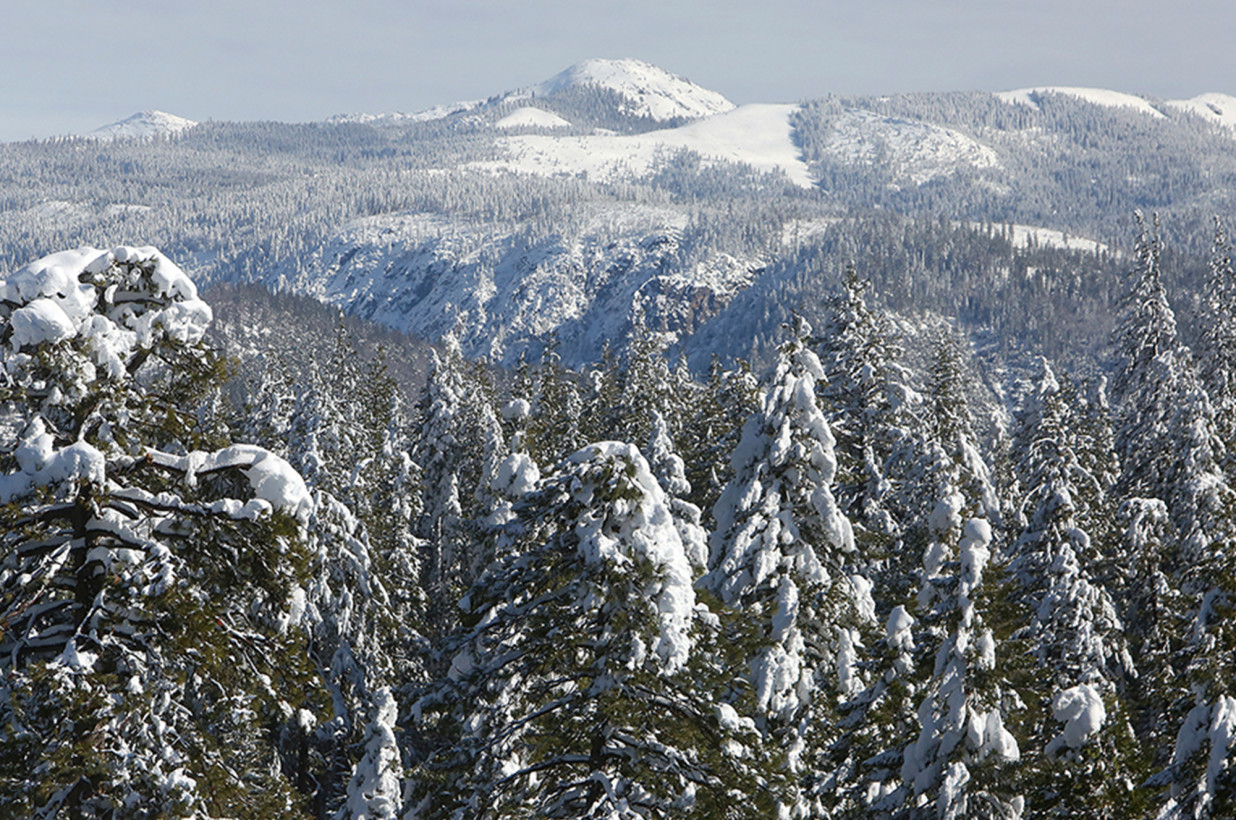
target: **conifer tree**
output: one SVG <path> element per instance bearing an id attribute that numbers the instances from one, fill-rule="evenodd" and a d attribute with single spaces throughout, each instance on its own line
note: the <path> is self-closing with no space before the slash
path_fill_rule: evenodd
<path id="1" fill-rule="evenodd" d="M 86 248 L 41 259 L 0 282 L 0 335 L 6 427 L 19 432 L 0 457 L 4 558 L 0 568 L 1 726 L 5 726 L 0 771 L 6 816 L 287 816 L 298 813 L 313 778 L 294 741 L 325 712 L 301 631 L 307 558 L 300 536 L 313 504 L 302 480 L 282 459 L 259 447 L 204 439 L 192 410 L 224 372 L 201 340 L 212 315 L 187 276 L 154 248 L 119 248 L 105 252 Z"/>
<path id="2" fill-rule="evenodd" d="M 1236 476 L 1236 354 L 1236 272 L 1233 268 L 1231 250 L 1223 224 L 1215 217 L 1215 234 L 1209 266 L 1209 273 L 1198 317 L 1201 331 L 1197 346 L 1199 375 L 1213 406 L 1217 436 L 1224 446 L 1223 460 L 1229 480 Z"/>
<path id="3" fill-rule="evenodd" d="M 710 543 L 709 573 L 700 582 L 724 604 L 751 614 L 755 619 L 764 643 L 751 653 L 749 673 L 766 738 L 786 750 L 791 774 L 802 779 L 823 759 L 824 751 L 835 739 L 828 709 L 834 695 L 849 696 L 862 688 L 857 653 L 863 643 L 863 632 L 874 625 L 874 607 L 850 526 L 831 493 L 836 470 L 833 438 L 816 398 L 816 384 L 824 375 L 818 358 L 805 344 L 811 328 L 801 319 L 791 339 L 782 346 L 772 381 L 761 391 L 759 411 L 748 419 L 732 461 L 733 476 L 713 510 L 717 526 Z M 790 810 L 800 816 L 809 810 L 809 795 L 791 800 Z"/>
<path id="4" fill-rule="evenodd" d="M 838 500 L 849 517 L 866 531 L 887 537 L 897 533 L 900 525 L 889 506 L 892 489 L 888 472 L 890 460 L 909 444 L 912 434 L 911 406 L 918 396 L 909 386 L 908 371 L 898 363 L 902 352 L 894 329 L 887 318 L 866 306 L 865 293 L 870 284 L 859 279 L 854 267 L 850 264 L 843 280 L 843 294 L 832 301 L 829 321 L 822 334 L 819 351 L 828 378 L 821 392 L 838 445 L 839 477 Z"/>
<path id="5" fill-rule="evenodd" d="M 995 628 L 985 618 L 991 595 L 994 551 L 992 519 L 1000 514 L 986 464 L 977 449 L 965 389 L 961 343 L 947 330 L 937 339 L 927 398 L 929 439 L 922 457 L 923 471 L 916 494 L 929 512 L 916 524 L 917 537 L 905 543 L 925 542 L 920 570 L 914 641 L 919 662 L 928 669 L 924 681 L 905 692 L 917 705 L 918 738 L 905 747 L 901 769 L 902 789 L 890 791 L 874 808 L 886 812 L 900 802 L 935 817 L 1019 817 L 1025 798 L 1012 792 L 1003 773 L 1021 757 L 1018 745 L 1005 723 L 1019 698 L 1007 683 L 1002 660 L 998 660 Z"/>
<path id="6" fill-rule="evenodd" d="M 695 640 L 714 617 L 696 605 L 689 563 L 662 492 L 636 447 L 609 442 L 590 445 L 573 455 L 518 505 L 518 524 L 510 533 L 519 542 L 488 569 L 462 603 L 469 613 L 449 671 L 413 708 L 422 732 L 437 740 L 413 773 L 407 817 L 603 817 L 607 818 L 767 816 L 772 797 L 753 723 L 718 696 L 717 667 Z"/>
<path id="7" fill-rule="evenodd" d="M 685 464 L 685 475 L 691 487 L 690 501 L 703 511 L 705 522 L 711 522 L 712 512 L 724 486 L 732 477 L 730 458 L 740 440 L 744 423 L 757 409 L 759 384 L 746 362 L 739 361 L 734 368 L 726 370 L 715 356 L 710 365 L 708 382 L 683 429 L 681 449 Z"/>
<path id="8" fill-rule="evenodd" d="M 542 353 L 542 359 L 535 372 L 539 382 L 539 392 L 533 402 L 533 415 L 529 425 L 528 450 L 533 459 L 542 464 L 555 463 L 575 451 L 585 443 L 582 430 L 583 418 L 583 401 L 577 381 L 578 376 L 563 365 L 557 350 L 558 344 L 556 337 L 551 337 Z"/>
<path id="9" fill-rule="evenodd" d="M 1134 743 L 1121 697 L 1127 680 L 1136 675 L 1113 598 L 1095 577 L 1103 557 L 1083 522 L 1103 519 L 1087 506 L 1106 504 L 1101 479 L 1090 472 L 1077 452 L 1079 440 L 1084 446 L 1085 426 L 1079 422 L 1077 391 L 1070 381 L 1059 382 L 1045 360 L 1039 384 L 1024 404 L 1017 438 L 1025 443 L 1020 482 L 1025 489 L 1020 514 L 1023 526 L 1011 549 L 1012 599 L 1026 607 L 1030 622 L 1019 631 L 1041 670 L 1034 695 L 1042 702 L 1030 705 L 1023 727 L 1021 779 L 1029 805 L 1042 814 L 1069 815 L 1084 799 L 1095 816 L 1126 817 L 1137 765 L 1129 749 Z"/>

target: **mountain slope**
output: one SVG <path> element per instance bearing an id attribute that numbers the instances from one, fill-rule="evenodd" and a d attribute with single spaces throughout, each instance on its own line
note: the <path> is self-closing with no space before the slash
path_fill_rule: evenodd
<path id="1" fill-rule="evenodd" d="M 631 204 L 598 204 L 581 208 L 585 213 L 578 224 L 538 238 L 518 228 L 432 214 L 385 215 L 355 221 L 326 243 L 311 265 L 283 280 L 294 289 L 347 309 L 349 313 L 432 340 L 452 331 L 467 354 L 510 362 L 524 349 L 536 350 L 553 333 L 560 339 L 563 358 L 573 363 L 595 360 L 605 340 L 623 340 L 636 313 L 671 341 L 686 335 L 749 283 L 760 262 L 712 252 L 690 267 L 677 264 L 688 216 L 680 209 Z"/>
<path id="2" fill-rule="evenodd" d="M 1039 99 L 1044 94 L 1054 94 L 1072 97 L 1097 105 L 1120 108 L 1129 108 L 1152 117 L 1165 116 L 1144 98 L 1121 92 L 1104 89 L 1076 87 L 1048 86 L 1022 89 L 997 93 L 996 97 L 1007 103 L 1023 105 L 1038 109 Z"/>
<path id="3" fill-rule="evenodd" d="M 509 170 L 546 176 L 582 174 L 595 181 L 617 181 L 645 175 L 673 160 L 676 152 L 683 150 L 693 151 L 710 161 L 746 164 L 760 171 L 782 170 L 797 186 L 812 187 L 812 179 L 793 139 L 790 119 L 797 105 L 757 105 L 744 106 L 677 127 L 630 135 L 606 135 L 570 136 L 526 135 L 499 140 L 498 145 L 506 154 L 505 158 L 476 163 L 474 167 L 495 170 Z"/>

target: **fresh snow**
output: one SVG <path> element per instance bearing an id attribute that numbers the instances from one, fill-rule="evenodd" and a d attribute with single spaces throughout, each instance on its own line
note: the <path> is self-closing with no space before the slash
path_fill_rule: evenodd
<path id="1" fill-rule="evenodd" d="M 605 339 L 621 338 L 626 331 L 633 305 L 662 294 L 691 294 L 723 304 L 748 285 L 762 261 L 717 253 L 688 268 L 667 273 L 663 261 L 675 253 L 688 220 L 683 210 L 656 204 L 600 202 L 579 203 L 580 229 L 562 237 L 550 237 L 530 248 L 520 241 L 518 226 L 493 225 L 437 214 L 410 213 L 382 215 L 355 220 L 332 238 L 302 271 L 285 274 L 282 285 L 337 305 L 365 318 L 433 340 L 455 330 L 466 354 L 510 361 L 531 344 L 557 332 L 564 357 L 570 364 L 596 355 Z"/>
<path id="2" fill-rule="evenodd" d="M 1202 94 L 1187 100 L 1177 100 L 1167 101 L 1165 105 L 1172 108 L 1199 116 L 1213 123 L 1236 131 L 1236 97 L 1224 94 L 1211 92 Z"/>
<path id="3" fill-rule="evenodd" d="M 1023 249 L 1032 247 L 1078 251 L 1095 254 L 1112 252 L 1110 247 L 1104 243 L 1088 238 L 1049 228 L 1016 224 L 1009 225 L 996 223 L 989 226 L 974 221 L 970 226 L 976 228 L 990 227 L 997 234 L 1005 233 L 1014 247 Z"/>
<path id="4" fill-rule="evenodd" d="M 535 97 L 544 97 L 575 86 L 598 86 L 618 93 L 630 101 L 626 113 L 662 121 L 678 118 L 700 118 L 728 111 L 736 106 L 718 92 L 709 90 L 649 63 L 633 59 L 590 59 L 575 65 L 530 89 L 529 93 Z"/>
<path id="5" fill-rule="evenodd" d="M 669 508 L 666 496 L 637 447 L 628 443 L 608 441 L 591 444 L 569 457 L 566 462 L 573 465 L 612 463 L 630 478 L 635 497 L 623 502 L 630 505 L 623 515 L 607 518 L 602 515 L 580 523 L 575 529 L 580 557 L 587 564 L 608 563 L 617 566 L 632 563 L 638 566 L 646 563 L 653 567 L 657 580 L 646 592 L 658 609 L 659 632 L 651 648 L 662 660 L 664 673 L 671 674 L 687 662 L 691 645 L 690 631 L 695 609 L 694 574 Z M 596 488 L 578 481 L 573 488 L 580 497 L 590 499 Z"/>
<path id="6" fill-rule="evenodd" d="M 558 128 L 569 127 L 571 123 L 555 114 L 540 108 L 530 107 L 522 107 L 497 121 L 494 126 L 501 128 L 535 127 L 550 128 Z"/>
<path id="7" fill-rule="evenodd" d="M 146 139 L 177 134 L 197 125 L 197 122 L 161 111 L 153 110 L 137 113 L 127 118 L 96 129 L 84 136 L 90 139 L 105 141 L 129 139 Z"/>
<path id="8" fill-rule="evenodd" d="M 743 163 L 761 171 L 782 170 L 796 184 L 805 188 L 813 187 L 813 180 L 793 140 L 790 117 L 799 107 L 794 105 L 752 104 L 678 127 L 633 135 L 596 135 L 561 137 L 546 135 L 526 135 L 503 138 L 498 144 L 507 154 L 505 159 L 474 163 L 471 167 L 496 171 L 505 170 L 543 176 L 584 175 L 593 180 L 608 182 L 638 177 L 654 172 L 661 164 L 672 161 L 676 153 L 683 150 L 693 151 L 713 162 Z"/>
<path id="9" fill-rule="evenodd" d="M 995 93 L 995 96 L 1002 101 L 1011 104 L 1028 106 L 1037 110 L 1039 106 L 1039 98 L 1046 94 L 1056 94 L 1073 97 L 1099 106 L 1119 108 L 1130 108 L 1154 118 L 1164 118 L 1163 114 L 1142 97 L 1106 89 L 1059 86 L 1043 86 Z"/>
<path id="10" fill-rule="evenodd" d="M 868 110 L 853 110 L 842 113 L 834 122 L 832 131 L 824 146 L 824 153 L 841 164 L 885 167 L 894 179 L 904 178 L 916 185 L 921 185 L 934 179 L 951 175 L 961 168 L 997 168 L 1000 164 L 995 151 L 960 132 L 925 122 L 886 116 Z"/>
<path id="11" fill-rule="evenodd" d="M 439 105 L 409 113 L 400 112 L 378 113 L 357 113 L 333 115 L 325 121 L 330 124 L 350 124 L 395 125 L 402 123 L 427 122 L 442 119 L 455 114 L 467 113 L 478 108 L 484 104 L 485 100 L 471 100 Z"/>
<path id="12" fill-rule="evenodd" d="M 1066 746 L 1071 749 L 1078 749 L 1087 744 L 1098 732 L 1106 721 L 1107 715 L 1101 694 L 1097 689 L 1085 683 L 1057 693 L 1052 703 L 1053 717 L 1065 725 L 1063 732 L 1048 744 L 1047 751 L 1049 755 L 1057 754 Z"/>
<path id="13" fill-rule="evenodd" d="M 604 88 L 620 95 L 627 100 L 622 113 L 634 116 L 645 116 L 660 122 L 676 119 L 695 119 L 731 110 L 736 106 L 723 96 L 646 62 L 632 59 L 598 59 L 579 63 L 536 85 L 507 92 L 486 100 L 463 101 L 432 107 L 412 113 L 354 114 L 335 115 L 327 119 L 328 123 L 396 124 L 408 122 L 425 122 L 476 111 L 490 105 L 549 96 L 574 87 L 593 86 Z M 510 127 L 499 121 L 499 127 Z"/>

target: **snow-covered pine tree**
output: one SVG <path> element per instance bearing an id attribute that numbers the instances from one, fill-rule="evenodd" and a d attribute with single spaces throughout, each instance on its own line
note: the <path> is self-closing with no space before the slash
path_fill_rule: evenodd
<path id="1" fill-rule="evenodd" d="M 786 750 L 791 774 L 808 782 L 807 793 L 815 789 L 815 780 L 832 774 L 817 767 L 828 765 L 829 747 L 838 740 L 832 708 L 836 698 L 850 696 L 862 689 L 858 662 L 866 631 L 874 626 L 874 605 L 850 524 L 831 494 L 836 470 L 833 436 L 817 402 L 816 383 L 824 377 L 818 357 L 805 344 L 811 328 L 800 318 L 791 338 L 781 347 L 774 376 L 761 393 L 759 410 L 748 419 L 732 459 L 733 476 L 713 510 L 717 526 L 710 543 L 709 573 L 699 582 L 725 605 L 737 608 L 758 625 L 761 641 L 750 650 L 748 674 L 756 696 L 760 725 L 769 743 Z M 799 817 L 810 812 L 811 796 L 797 796 L 788 808 Z"/>
<path id="2" fill-rule="evenodd" d="M 284 817 L 294 814 L 311 787 L 312 764 L 279 739 L 299 736 L 321 717 L 323 704 L 300 628 L 307 557 L 299 536 L 313 503 L 300 476 L 283 460 L 262 448 L 201 439 L 192 410 L 222 374 L 219 360 L 201 344 L 211 313 L 188 277 L 154 248 L 120 248 L 108 252 L 85 248 L 40 259 L 0 282 L 0 350 L 6 443 L 0 458 L 4 556 L 0 569 L 0 725 L 5 726 L 0 762 L 4 814 L 10 816 L 211 816 Z"/>
<path id="3" fill-rule="evenodd" d="M 1184 616 L 1173 631 L 1186 637 L 1180 664 L 1188 690 L 1176 680 L 1159 679 L 1163 690 L 1179 689 L 1182 701 L 1194 703 L 1180 725 L 1169 773 L 1173 788 L 1166 815 L 1185 817 L 1228 817 L 1236 810 L 1236 623 L 1231 616 L 1236 610 L 1236 496 L 1219 465 L 1217 455 L 1223 449 L 1215 432 L 1209 400 L 1190 370 L 1180 379 L 1167 436 L 1176 449 L 1166 470 L 1169 512 L 1174 528 L 1175 584 L 1184 597 Z"/>
<path id="4" fill-rule="evenodd" d="M 714 357 L 710 364 L 708 381 L 683 428 L 680 445 L 685 464 L 685 475 L 691 487 L 690 501 L 703 511 L 705 523 L 711 523 L 712 512 L 723 488 L 732 477 L 730 458 L 740 440 L 744 422 L 757 410 L 759 383 L 747 364 L 740 360 L 733 369 L 724 369 L 719 360 Z"/>
<path id="5" fill-rule="evenodd" d="M 1234 793 L 1232 764 L 1229 759 L 1236 722 L 1226 717 L 1236 702 L 1232 685 L 1236 630 L 1223 614 L 1233 605 L 1234 583 L 1233 546 L 1236 542 L 1236 496 L 1219 466 L 1224 447 L 1216 431 L 1211 402 L 1194 368 L 1191 354 L 1178 340 L 1174 316 L 1160 277 L 1158 228 L 1150 235 L 1139 214 L 1138 265 L 1131 271 L 1112 348 L 1120 360 L 1116 383 L 1123 404 L 1117 444 L 1125 470 L 1121 485 L 1130 496 L 1143 494 L 1164 501 L 1173 527 L 1164 565 L 1143 567 L 1157 575 L 1136 581 L 1142 589 L 1151 584 L 1152 600 L 1170 594 L 1153 586 L 1158 573 L 1166 574 L 1168 588 L 1181 596 L 1169 611 L 1182 618 L 1170 632 L 1185 637 L 1178 651 L 1169 653 L 1170 665 L 1154 668 L 1144 686 L 1147 699 L 1139 723 L 1156 728 L 1173 724 L 1180 726 L 1170 764 L 1153 782 L 1171 787 L 1164 813 L 1168 816 L 1208 817 L 1229 814 Z"/>
<path id="6" fill-rule="evenodd" d="M 419 731 L 435 741 L 412 774 L 407 817 L 565 817 L 612 818 L 769 816 L 774 799 L 754 725 L 719 696 L 718 666 L 695 641 L 717 618 L 696 602 L 690 565 L 663 493 L 636 447 L 609 442 L 589 445 L 566 460 L 521 502 L 512 535 L 519 543 L 488 569 L 461 604 L 469 614 L 449 672 L 412 709 Z"/>
<path id="7" fill-rule="evenodd" d="M 652 425 L 649 445 L 644 449 L 651 470 L 665 492 L 670 509 L 689 561 L 694 571 L 701 572 L 706 568 L 708 556 L 707 533 L 701 524 L 701 510 L 687 499 L 692 489 L 685 476 L 683 459 L 677 454 L 666 423 L 660 412 L 654 409 L 652 413 Z"/>
<path id="8" fill-rule="evenodd" d="M 1020 757 L 1018 744 L 1004 723 L 1019 700 L 998 664 L 996 633 L 984 617 L 992 586 L 993 531 L 992 520 L 1000 512 L 987 467 L 977 447 L 964 386 L 964 359 L 961 342 L 947 329 L 937 339 L 927 398 L 932 439 L 924 444 L 923 469 L 917 493 L 928 513 L 913 530 L 925 544 L 920 571 L 915 646 L 928 670 L 924 682 L 905 693 L 917 701 L 918 739 L 906 746 L 901 767 L 902 789 L 889 792 L 874 809 L 889 812 L 902 802 L 931 817 L 1018 817 L 1025 803 L 1002 776 Z"/>
<path id="9" fill-rule="evenodd" d="M 1213 406 L 1217 434 L 1224 447 L 1223 461 L 1229 480 L 1236 479 L 1236 272 L 1233 268 L 1231 248 L 1221 221 L 1215 217 L 1215 234 L 1209 266 L 1209 273 L 1198 318 L 1201 332 L 1196 348 L 1199 375 Z"/>
<path id="10" fill-rule="evenodd" d="M 557 337 L 551 337 L 542 353 L 541 361 L 535 372 L 539 386 L 539 392 L 533 401 L 532 416 L 528 431 L 527 450 L 537 463 L 553 464 L 575 451 L 585 443 L 582 431 L 583 400 L 577 382 L 578 376 L 564 366 L 558 353 Z"/>
<path id="11" fill-rule="evenodd" d="M 1079 456 L 1077 442 L 1086 435 L 1076 388 L 1068 378 L 1060 382 L 1045 359 L 1037 386 L 1023 402 L 1016 438 L 1025 448 L 1018 482 L 1024 489 L 1019 517 L 1024 523 L 1010 550 L 1008 598 L 1029 611 L 1029 623 L 1017 633 L 1036 660 L 1035 690 L 1042 703 L 1031 704 L 1021 725 L 1023 760 L 1018 773 L 1029 805 L 1043 816 L 1069 816 L 1084 802 L 1095 817 L 1128 817 L 1137 763 L 1130 754 L 1134 741 L 1122 699 L 1126 682 L 1136 674 L 1113 598 L 1094 576 L 1104 557 L 1082 522 L 1107 518 L 1104 513 L 1090 510 L 1087 504 L 1107 505 L 1102 477 L 1094 475 Z"/>
<path id="12" fill-rule="evenodd" d="M 1174 313 L 1169 304 L 1160 269 L 1161 244 L 1157 219 L 1148 227 L 1139 211 L 1135 216 L 1138 229 L 1137 262 L 1129 271 L 1121 299 L 1119 320 L 1113 334 L 1112 348 L 1119 362 L 1111 384 L 1119 415 L 1115 444 L 1122 468 L 1120 492 L 1123 497 L 1154 497 L 1167 500 L 1168 486 L 1162 471 L 1165 456 L 1175 448 L 1167 432 L 1182 372 L 1188 368 L 1187 355 L 1179 343 Z"/>
<path id="13" fill-rule="evenodd" d="M 496 448 L 505 449 L 501 427 L 493 407 L 493 387 L 481 364 L 465 362 L 456 339 L 446 336 L 442 353 L 435 352 L 427 384 L 420 403 L 420 418 L 412 461 L 421 468 L 421 493 L 415 533 L 425 547 L 421 584 L 427 596 L 427 624 L 438 639 L 447 635 L 458 622 L 456 603 L 491 558 L 492 542 L 477 535 L 490 510 L 483 500 L 487 492 L 487 451 L 491 468 L 498 462 Z"/>
<path id="14" fill-rule="evenodd" d="M 870 283 L 860 280 L 852 264 L 843 278 L 843 294 L 831 300 L 829 317 L 818 347 L 827 378 L 821 394 L 837 444 L 839 471 L 837 499 L 851 521 L 860 526 L 859 537 L 870 532 L 875 540 L 885 540 L 899 530 L 899 523 L 888 507 L 892 490 L 887 472 L 890 460 L 909 445 L 914 424 L 911 413 L 918 394 L 911 389 L 908 370 L 899 364 L 902 352 L 895 329 L 885 316 L 867 307 L 865 293 Z"/>

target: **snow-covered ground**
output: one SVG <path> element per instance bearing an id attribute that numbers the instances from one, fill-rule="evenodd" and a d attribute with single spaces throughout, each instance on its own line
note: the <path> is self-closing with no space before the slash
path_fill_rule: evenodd
<path id="1" fill-rule="evenodd" d="M 1000 166 L 995 151 L 960 132 L 924 122 L 886 116 L 865 110 L 846 111 L 837 119 L 824 150 L 834 160 L 845 164 L 882 165 L 888 168 L 894 177 L 905 177 L 917 185 L 953 173 L 961 167 L 992 168 Z"/>
<path id="2" fill-rule="evenodd" d="M 165 112 L 154 110 L 137 113 L 127 118 L 99 128 L 85 135 L 87 138 L 108 141 L 120 139 L 145 139 L 176 134 L 195 126 L 197 122 Z"/>
<path id="3" fill-rule="evenodd" d="M 1164 105 L 1200 116 L 1216 124 L 1236 130 L 1236 97 L 1219 93 L 1205 93 L 1186 100 L 1179 100 L 1167 101 Z"/>
<path id="4" fill-rule="evenodd" d="M 813 181 L 791 136 L 790 116 L 798 107 L 793 105 L 756 104 L 744 106 L 678 127 L 634 135 L 597 135 L 562 137 L 543 135 L 528 135 L 505 138 L 499 143 L 508 153 L 505 159 L 476 163 L 473 167 L 494 170 L 506 170 L 546 176 L 583 174 L 593 180 L 608 181 L 641 176 L 653 171 L 681 150 L 691 150 L 712 161 L 743 163 L 764 171 L 780 169 L 795 183 L 803 187 L 811 187 Z"/>
<path id="5" fill-rule="evenodd" d="M 522 107 L 497 121 L 494 126 L 501 128 L 533 127 L 552 128 L 570 127 L 570 122 L 551 112 L 536 107 Z"/>
<path id="6" fill-rule="evenodd" d="M 997 98 L 1007 103 L 1027 106 L 1035 109 L 1039 108 L 1038 98 L 1045 94 L 1056 94 L 1074 97 L 1099 106 L 1130 108 L 1154 118 L 1161 118 L 1165 116 L 1145 99 L 1134 95 L 1106 89 L 1059 86 L 1044 86 L 995 93 Z"/>
<path id="7" fill-rule="evenodd" d="M 1035 247 L 1072 250 L 1093 253 L 1110 252 L 1110 246 L 1095 240 L 1047 228 L 1016 224 L 1008 226 L 998 224 L 992 227 L 999 233 L 1006 228 L 1011 230 L 1010 240 L 1014 247 L 1020 248 Z M 984 227 L 979 223 L 969 223 L 975 228 Z"/>

